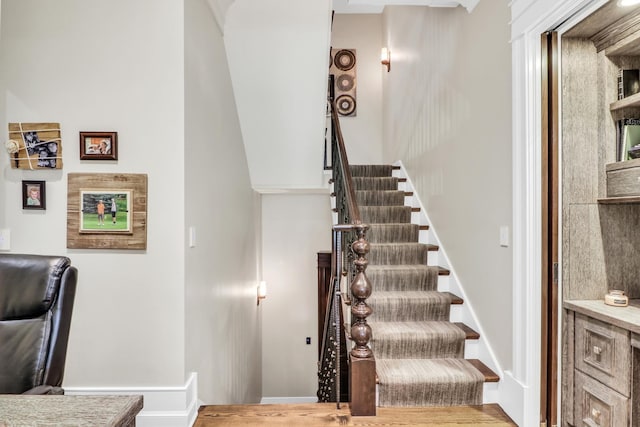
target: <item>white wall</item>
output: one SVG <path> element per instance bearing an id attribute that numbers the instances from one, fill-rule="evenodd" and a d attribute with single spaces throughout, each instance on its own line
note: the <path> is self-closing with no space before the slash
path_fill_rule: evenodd
<path id="1" fill-rule="evenodd" d="M 268 188 L 316 188 L 326 186 L 322 172 L 326 98 L 326 80 L 328 75 L 330 8 L 330 0 L 303 2 L 296 0 L 236 0 L 228 10 L 225 27 L 225 42 L 253 187 L 257 189 Z"/>
<path id="2" fill-rule="evenodd" d="M 263 314 L 262 332 L 263 352 L 263 396 L 266 401 L 278 401 L 272 398 L 310 398 L 315 401 L 317 386 L 317 353 L 318 349 L 317 324 L 317 252 L 331 249 L 331 222 L 330 200 L 328 194 L 266 194 L 262 196 L 263 258 L 263 277 L 268 283 L 268 298 L 259 304 Z M 311 337 L 311 345 L 305 345 L 305 337 Z"/>
<path id="3" fill-rule="evenodd" d="M 79 270 L 79 282 L 69 343 L 65 386 L 104 385 L 183 385 L 185 380 L 184 351 L 184 236 L 183 191 L 184 187 L 183 128 L 183 3 L 170 0 L 114 1 L 61 0 L 54 2 L 34 0 L 4 0 L 2 4 L 2 35 L 0 49 L 5 103 L 0 128 L 7 130 L 7 122 L 59 121 L 62 128 L 64 169 L 57 171 L 27 171 L 10 169 L 5 151 L 0 156 L 5 196 L 1 203 L 5 218 L 2 225 L 12 230 L 12 252 L 23 252 L 68 255 Z M 148 247 L 147 251 L 105 250 L 66 250 L 66 175 L 71 172 L 120 172 L 148 174 Z M 79 161 L 78 131 L 112 130 L 119 132 L 119 161 Z M 47 181 L 47 211 L 22 211 L 20 192 L 22 179 L 42 179 Z"/>
<path id="4" fill-rule="evenodd" d="M 413 182 L 473 308 L 502 367 L 510 368 L 512 343 L 511 324 L 512 257 L 511 249 L 499 247 L 499 226 L 511 226 L 511 57 L 509 41 L 509 11 L 506 0 L 481 2 L 470 14 L 462 8 L 386 7 L 383 20 L 383 43 L 388 44 L 392 57 L 392 70 L 384 78 L 384 156 L 387 162 L 402 160 Z"/>
<path id="5" fill-rule="evenodd" d="M 260 198 L 251 190 L 248 170 L 222 36 L 205 0 L 190 0 L 185 2 L 185 191 L 186 230 L 194 226 L 196 233 L 195 247 L 186 249 L 185 264 L 186 359 L 187 371 L 198 372 L 199 399 L 206 404 L 248 403 L 259 402 L 262 395 L 260 310 L 256 305 L 256 291 L 259 269 Z M 182 247 L 189 247 L 188 236 Z"/>
<path id="6" fill-rule="evenodd" d="M 355 117 L 340 117 L 341 128 L 345 141 L 348 156 L 350 164 L 380 164 L 382 160 L 382 78 L 386 71 L 380 62 L 380 52 L 382 45 L 382 14 L 335 14 L 333 23 L 331 44 L 333 48 L 341 48 L 356 49 L 357 61 L 357 84 L 356 93 L 357 111 Z"/>

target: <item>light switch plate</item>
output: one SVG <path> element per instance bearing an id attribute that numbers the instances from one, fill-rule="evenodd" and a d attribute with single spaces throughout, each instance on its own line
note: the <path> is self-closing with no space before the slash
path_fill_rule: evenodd
<path id="1" fill-rule="evenodd" d="M 509 227 L 507 226 L 501 226 L 500 229 L 500 246 L 503 247 L 508 247 L 509 245 Z"/>
<path id="2" fill-rule="evenodd" d="M 195 226 L 190 226 L 189 229 L 189 247 L 192 248 L 196 247 L 196 230 Z"/>

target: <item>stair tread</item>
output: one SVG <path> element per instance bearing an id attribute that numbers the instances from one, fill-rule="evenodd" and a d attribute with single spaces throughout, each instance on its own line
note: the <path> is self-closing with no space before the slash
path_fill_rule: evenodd
<path id="1" fill-rule="evenodd" d="M 432 266 L 421 264 L 392 264 L 390 265 L 369 265 L 366 271 L 369 271 L 378 269 L 402 271 L 403 270 L 426 270 L 435 269 L 438 271 L 438 275 L 448 275 L 449 271 L 442 267 L 436 266 Z"/>
<path id="2" fill-rule="evenodd" d="M 451 299 L 451 304 L 455 305 L 459 305 L 464 303 L 464 300 L 460 297 L 450 292 L 443 292 L 449 295 Z"/>
<path id="3" fill-rule="evenodd" d="M 464 303 L 463 299 L 456 295 L 450 292 L 430 291 L 423 291 L 419 290 L 407 291 L 403 290 L 401 291 L 396 290 L 392 291 L 377 291 L 371 295 L 371 297 L 367 300 L 372 300 L 377 301 L 377 300 L 401 298 L 415 300 L 422 300 L 426 299 L 431 300 L 436 300 L 444 298 L 448 299 L 450 305 L 460 305 Z"/>
<path id="4" fill-rule="evenodd" d="M 482 403 L 482 390 L 484 382 L 484 377 L 473 365 L 463 358 L 444 358 L 440 359 L 376 359 L 376 369 L 379 381 L 379 406 L 440 406 L 463 405 L 478 405 Z"/>
<path id="5" fill-rule="evenodd" d="M 412 242 L 401 242 L 399 243 L 370 243 L 371 248 L 372 247 L 374 246 L 379 247 L 390 247 L 394 245 L 420 246 L 423 245 L 427 247 L 428 251 L 437 251 L 439 250 L 439 246 L 434 244 L 428 244 Z"/>
<path id="6" fill-rule="evenodd" d="M 442 330 L 452 330 L 455 326 L 465 334 L 465 339 L 475 340 L 480 338 L 479 334 L 471 328 L 461 322 L 437 321 L 428 320 L 430 321 L 403 321 L 393 322 L 383 321 L 379 322 L 373 321 L 369 323 L 373 331 L 374 338 L 377 336 L 382 336 L 386 334 L 392 334 L 409 333 L 415 335 L 425 335 L 437 333 Z"/>
<path id="7" fill-rule="evenodd" d="M 476 369 L 482 373 L 485 378 L 485 382 L 500 382 L 500 376 L 482 362 L 481 360 L 477 359 L 467 359 L 469 363 L 471 363 Z"/>
<path id="8" fill-rule="evenodd" d="M 381 365 L 397 363 L 399 365 L 405 365 L 408 363 L 414 363 L 412 364 L 440 367 L 440 369 L 435 372 L 441 372 L 448 369 L 442 366 L 447 364 L 447 361 L 454 360 L 465 360 L 459 363 L 465 363 L 471 366 L 477 370 L 484 376 L 484 383 L 499 382 L 499 376 L 482 362 L 478 359 L 378 359 L 377 363 Z M 376 384 L 380 384 L 380 376 L 376 374 Z M 426 360 L 429 362 L 422 362 Z"/>
<path id="9" fill-rule="evenodd" d="M 441 299 L 445 298 L 451 300 L 454 298 L 460 299 L 449 292 L 431 291 L 427 291 L 415 290 L 413 291 L 378 291 L 372 294 L 368 300 L 372 299 L 395 298 L 418 299 Z"/>
<path id="10" fill-rule="evenodd" d="M 368 302 L 374 313 L 368 319 L 369 322 L 419 321 L 448 321 L 450 316 L 451 299 L 448 294 L 436 291 L 387 291 L 375 292 L 368 298 Z"/>
<path id="11" fill-rule="evenodd" d="M 453 322 L 453 323 L 464 331 L 466 335 L 467 339 L 476 340 L 480 338 L 480 334 L 474 330 L 472 328 L 461 322 Z"/>
<path id="12" fill-rule="evenodd" d="M 418 229 L 422 231 L 429 230 L 429 225 L 420 225 L 413 223 L 392 223 L 394 222 L 386 223 L 374 223 L 370 222 L 366 224 L 370 226 L 370 227 L 377 226 L 394 226 L 398 227 L 410 225 L 411 226 L 417 227 Z"/>

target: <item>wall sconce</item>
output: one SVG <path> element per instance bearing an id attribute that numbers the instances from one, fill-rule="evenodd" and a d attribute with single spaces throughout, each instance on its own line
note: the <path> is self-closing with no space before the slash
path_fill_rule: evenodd
<path id="1" fill-rule="evenodd" d="M 257 305 L 259 305 L 261 300 L 266 298 L 267 294 L 267 286 L 265 281 L 261 281 L 258 286 L 257 289 Z"/>
<path id="2" fill-rule="evenodd" d="M 388 73 L 390 70 L 390 51 L 385 47 L 384 46 L 381 50 L 381 63 L 386 66 Z"/>

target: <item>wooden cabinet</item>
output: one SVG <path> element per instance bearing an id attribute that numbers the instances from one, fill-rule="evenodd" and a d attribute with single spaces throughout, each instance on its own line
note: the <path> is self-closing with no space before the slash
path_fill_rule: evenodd
<path id="1" fill-rule="evenodd" d="M 575 321 L 575 366 L 577 370 L 600 382 L 611 389 L 627 397 L 630 396 L 629 368 L 631 364 L 630 332 L 626 330 L 581 314 L 576 314 Z"/>
<path id="2" fill-rule="evenodd" d="M 629 398 L 624 396 L 605 386 L 596 380 L 576 370 L 575 375 L 575 411 L 574 418 L 577 422 L 577 426 L 622 427 L 629 427 Z"/>
<path id="3" fill-rule="evenodd" d="M 630 407 L 631 348 L 630 343 L 630 332 L 616 326 L 579 314 L 575 314 L 575 395 L 574 418 L 578 425 L 609 427 L 629 427 Z"/>
<path id="4" fill-rule="evenodd" d="M 626 161 L 613 163 L 606 165 L 606 186 L 607 198 L 640 196 L 640 158 Z"/>
<path id="5" fill-rule="evenodd" d="M 562 399 L 571 399 L 571 404 L 566 406 L 571 412 L 571 416 L 565 416 L 565 425 L 580 427 L 627 427 L 640 425 L 640 367 L 640 304 L 627 307 L 613 307 L 596 300 L 582 300 L 580 301 L 565 301 L 564 306 L 567 310 L 568 326 L 567 337 L 572 338 L 575 344 L 573 357 L 567 360 L 572 385 L 571 390 L 572 395 L 565 395 Z"/>
<path id="6" fill-rule="evenodd" d="M 640 371 L 632 336 L 640 333 L 640 305 L 624 308 L 604 306 L 604 295 L 611 289 L 623 290 L 631 299 L 640 299 L 640 159 L 618 162 L 622 150 L 618 122 L 626 118 L 640 119 L 640 92 L 618 100 L 618 74 L 621 69 L 640 69 L 640 9 L 622 9 L 612 0 L 581 22 L 561 34 L 561 175 L 562 179 L 561 198 L 561 277 L 563 307 L 562 427 L 604 426 L 617 427 L 640 426 L 640 392 L 639 378 L 633 369 Z"/>

